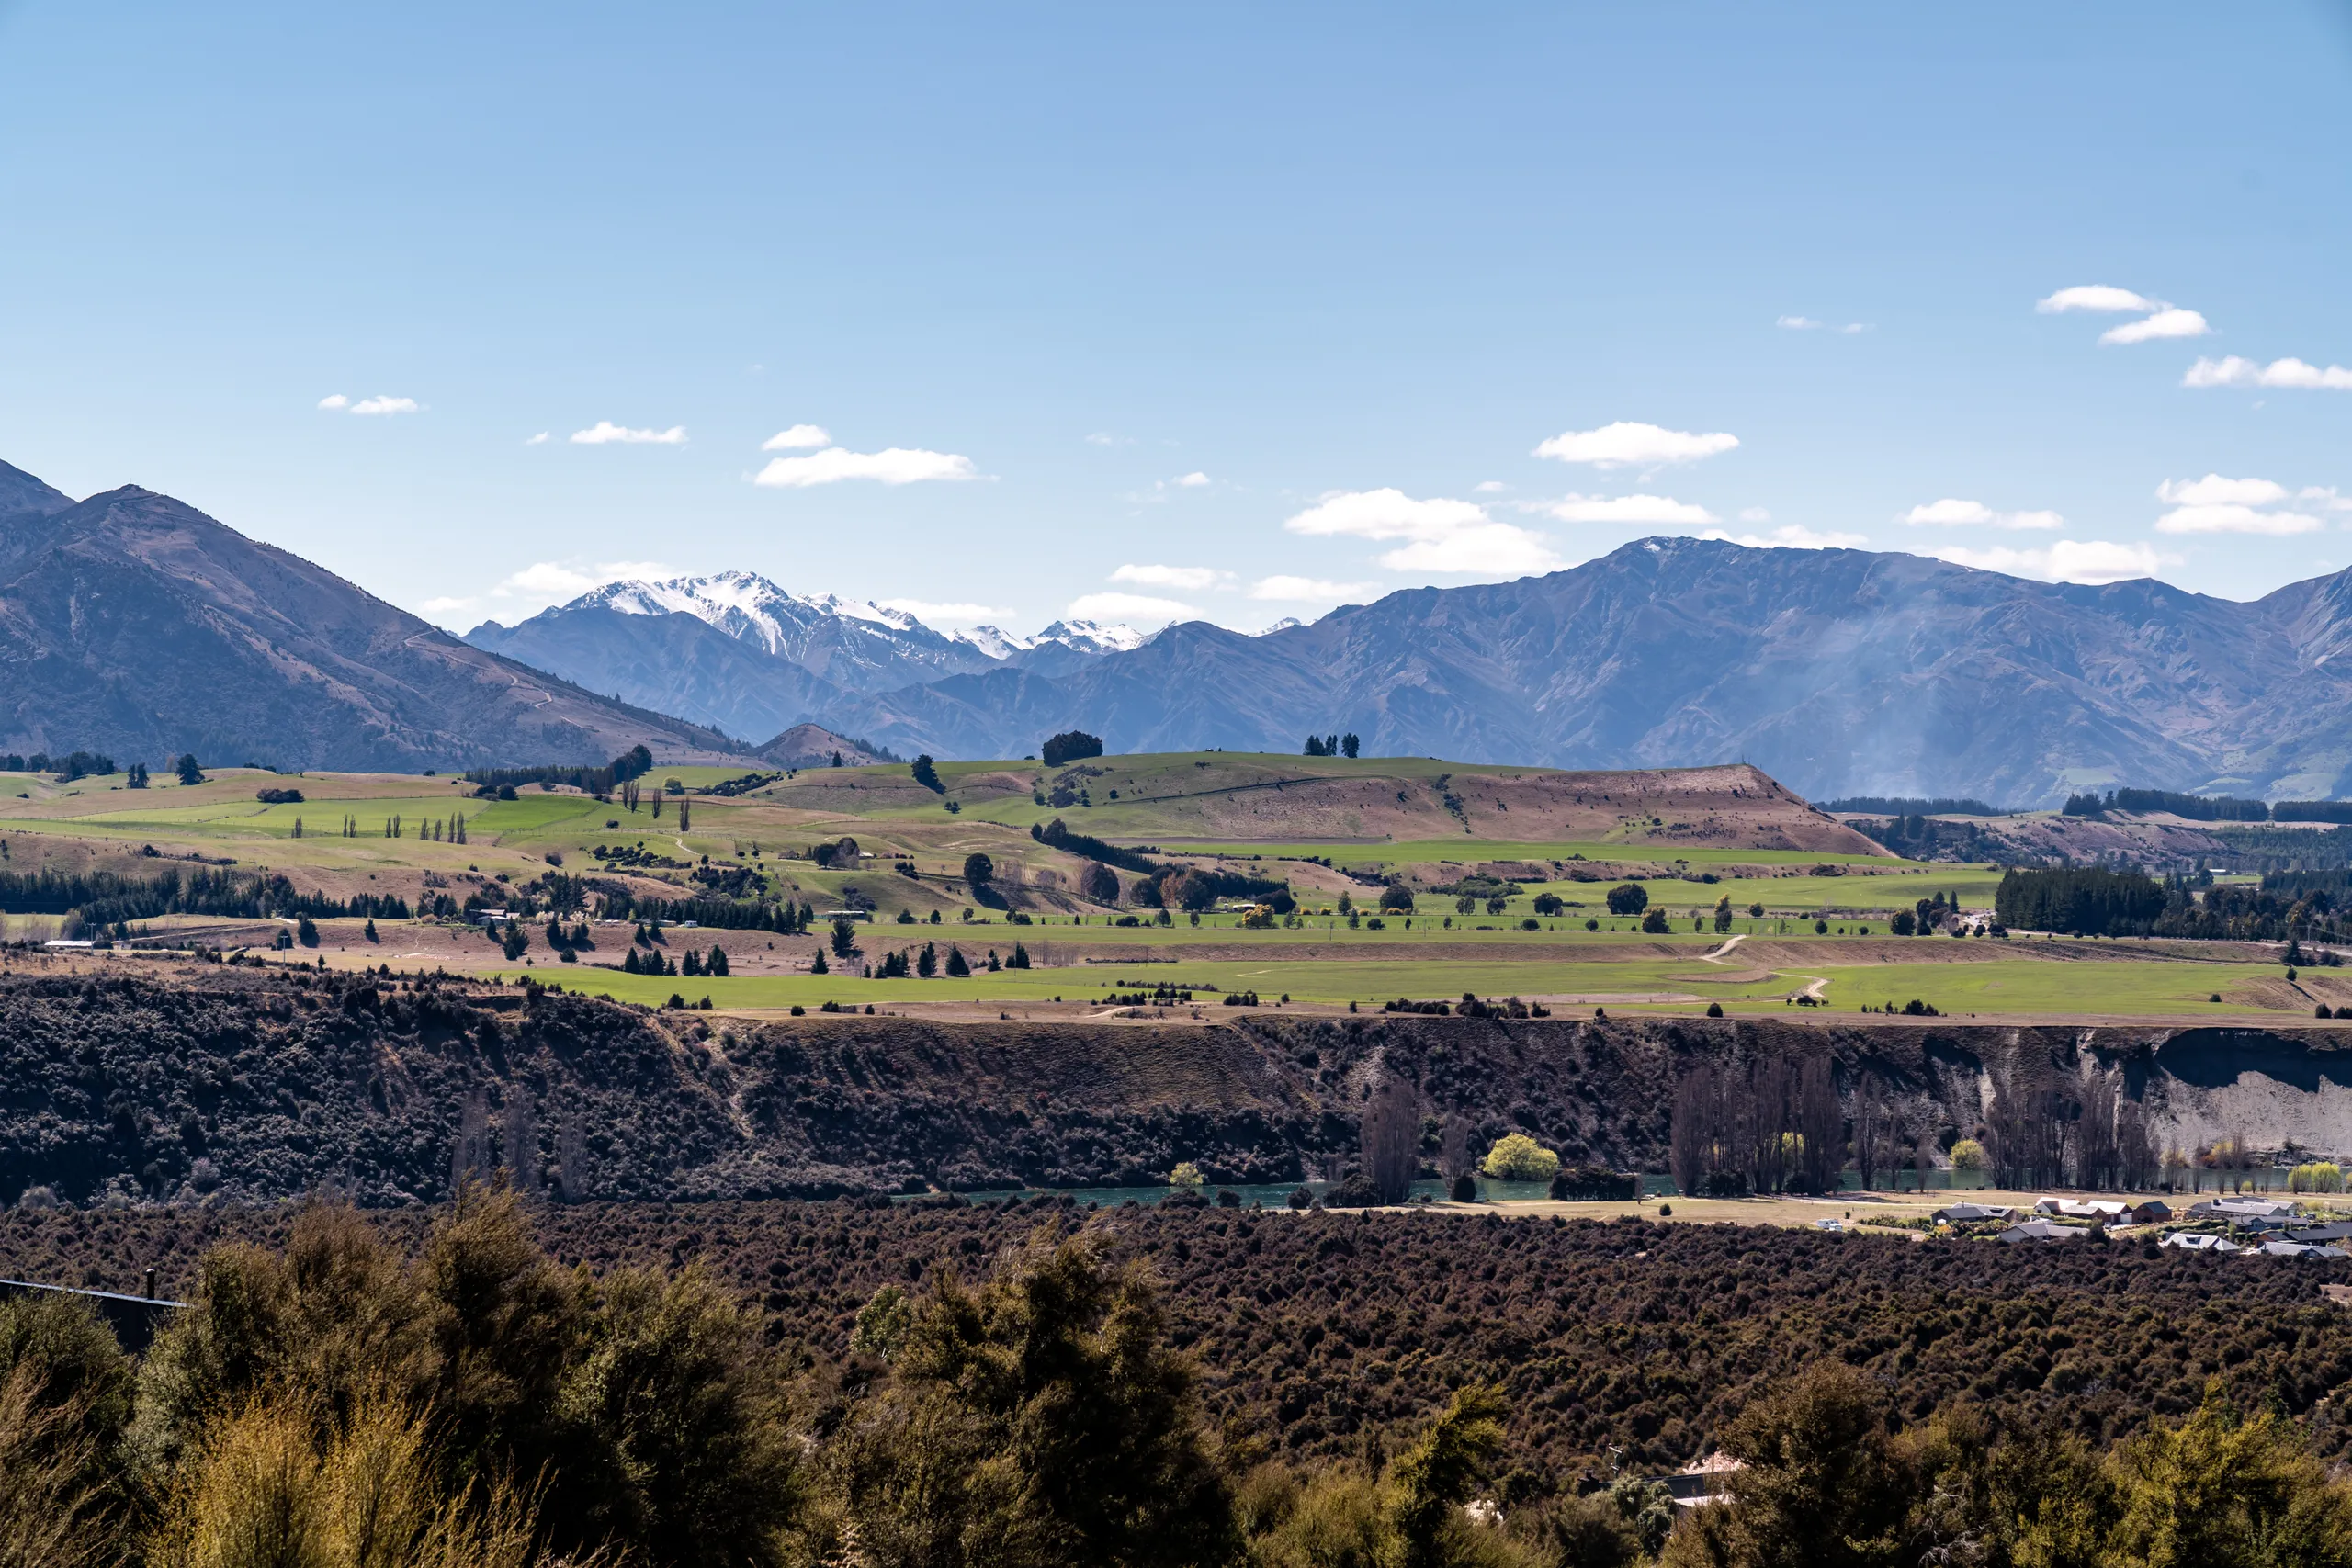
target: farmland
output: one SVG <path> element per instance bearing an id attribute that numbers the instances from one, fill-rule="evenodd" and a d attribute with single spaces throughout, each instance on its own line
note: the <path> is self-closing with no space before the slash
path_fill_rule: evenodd
<path id="1" fill-rule="evenodd" d="M 1924 901 L 1979 918 L 1989 911 L 2000 867 L 1901 861 L 1747 767 L 1585 774 L 1405 759 L 1294 758 L 1213 752 L 1091 759 L 1053 770 L 1030 761 L 938 763 L 934 790 L 904 764 L 764 772 L 655 764 L 633 802 L 527 784 L 499 799 L 451 776 L 210 771 L 202 784 L 0 775 L 0 874 L 141 877 L 186 867 L 277 879 L 332 900 L 398 898 L 411 910 L 457 913 L 410 921 L 322 917 L 299 957 L 342 967 L 429 967 L 509 980 L 557 969 L 566 988 L 656 1006 L 675 998 L 752 1013 L 876 1005 L 964 1017 L 1085 1015 L 1167 985 L 1182 1019 L 1236 996 L 1265 1006 L 1329 1010 L 1478 995 L 1561 1009 L 1760 1014 L 1807 1009 L 1872 1017 L 1890 1003 L 1977 1018 L 2271 1019 L 2352 1000 L 2330 976 L 2284 979 L 2275 948 L 2251 943 L 1892 936 L 1895 919 Z M 137 941 L 232 952 L 274 946 L 289 920 L 166 914 L 141 922 Z M 808 911 L 813 931 L 650 929 L 643 910 L 698 898 Z M 1238 892 L 1152 908 L 1137 867 L 1188 866 Z M 71 912 L 7 904 L 0 939 L 23 942 L 60 935 Z M 512 905 L 538 912 L 518 952 L 463 912 Z M 558 878 L 572 900 L 560 947 L 540 924 Z M 673 974 L 689 951 L 702 968 L 712 945 L 726 950 L 725 976 Z M 843 953 L 831 936 L 834 911 L 856 917 Z M 865 977 L 902 953 L 908 978 Z M 985 883 L 966 876 L 973 855 L 989 862 Z"/>

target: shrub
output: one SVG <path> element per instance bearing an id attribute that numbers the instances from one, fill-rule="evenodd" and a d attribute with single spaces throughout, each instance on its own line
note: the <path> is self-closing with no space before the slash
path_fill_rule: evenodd
<path id="1" fill-rule="evenodd" d="M 859 1403 L 831 1446 L 823 1492 L 836 1519 L 854 1522 L 843 1540 L 813 1543 L 806 1557 L 845 1561 L 954 1562 L 1119 1563 L 1146 1568 L 1231 1560 L 1240 1546 L 1230 1490 L 1210 1452 L 1193 1365 L 1170 1344 L 1167 1306 L 1141 1264 L 1113 1265 L 1099 1234 L 1053 1245 L 1042 1233 L 989 1284 L 972 1292 L 944 1269 L 908 1332 L 887 1389 Z"/>
<path id="2" fill-rule="evenodd" d="M 1361 1171 L 1351 1173 L 1326 1194 L 1323 1201 L 1327 1208 L 1365 1208 L 1380 1206 L 1380 1193 L 1371 1179 Z"/>
<path id="3" fill-rule="evenodd" d="M 1552 1179 L 1550 1196 L 1556 1201 L 1631 1201 L 1638 1195 L 1640 1179 L 1638 1174 L 1615 1171 L 1604 1167 L 1579 1166 L 1561 1168 Z"/>
<path id="4" fill-rule="evenodd" d="M 1648 896 L 1645 889 L 1637 884 L 1628 882 L 1609 890 L 1605 901 L 1610 913 L 1618 916 L 1630 916 L 1642 913 L 1648 906 Z"/>
<path id="5" fill-rule="evenodd" d="M 1974 1138 L 1962 1138 L 1955 1143 L 1950 1152 L 1952 1168 L 1958 1170 L 1980 1171 L 1986 1168 L 1988 1162 L 1986 1153 L 1982 1144 Z"/>
<path id="6" fill-rule="evenodd" d="M 2297 1193 L 2339 1193 L 2345 1191 L 2345 1179 L 2343 1169 L 2334 1162 L 2309 1162 L 2295 1167 L 2290 1173 L 2289 1190 Z"/>
<path id="7" fill-rule="evenodd" d="M 1482 1165 L 1485 1174 L 1494 1179 L 1532 1181 L 1549 1181 L 1560 1168 L 1559 1156 L 1523 1134 L 1511 1134 L 1496 1142 Z"/>
<path id="8" fill-rule="evenodd" d="M 1195 1162 L 1184 1161 L 1176 1165 L 1170 1174 L 1170 1184 L 1173 1186 L 1196 1188 L 1204 1185 L 1204 1176 Z"/>
<path id="9" fill-rule="evenodd" d="M 1103 742 L 1098 737 L 1074 729 L 1055 735 L 1045 741 L 1041 749 L 1041 760 L 1046 768 L 1058 768 L 1070 761 L 1103 755 Z"/>
<path id="10" fill-rule="evenodd" d="M 1666 934 L 1671 930 L 1664 908 L 1649 908 L 1644 915 L 1640 928 L 1643 932 L 1652 934 Z"/>

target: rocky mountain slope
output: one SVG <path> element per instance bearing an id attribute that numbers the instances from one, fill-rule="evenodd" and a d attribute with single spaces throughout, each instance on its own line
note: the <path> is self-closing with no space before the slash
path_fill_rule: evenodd
<path id="1" fill-rule="evenodd" d="M 2036 582 L 1902 554 L 1747 548 L 1725 542 L 1664 537 L 1634 543 L 1578 568 L 1507 583 L 1408 591 L 1260 637 L 1191 622 L 1066 676 L 1010 670 L 962 675 L 835 704 L 818 716 L 829 727 L 896 748 L 949 756 L 1019 755 L 1037 737 L 1076 725 L 1102 735 L 1113 752 L 1204 748 L 1295 750 L 1305 734 L 1354 729 L 1370 755 L 1408 754 L 1575 768 L 1679 765 L 1745 758 L 1815 799 L 1837 794 L 1968 794 L 2017 804 L 2055 805 L 2074 787 L 2105 780 L 2310 799 L 2352 787 L 2352 668 L 2337 656 L 2352 637 L 2352 571 L 2292 585 L 2251 604 L 2213 599 L 2148 580 L 2096 587 Z"/>
<path id="2" fill-rule="evenodd" d="M 1292 1180 L 1353 1155 L 1365 1089 L 1383 1074 L 1416 1084 L 1430 1110 L 1465 1115 L 1484 1140 L 1524 1129 L 1573 1161 L 1665 1169 L 1674 1087 L 1693 1065 L 1830 1053 L 1847 1098 L 1866 1076 L 1877 1083 L 1909 1137 L 1979 1134 L 1992 1085 L 2019 1095 L 2104 1077 L 2145 1107 L 2162 1145 L 2188 1149 L 2228 1136 L 2253 1147 L 2352 1151 L 2351 1064 L 2326 1028 L 1999 1027 L 1650 1019 L 1527 1021 L 1238 1013 L 1215 1026 L 950 1024 L 862 1016 L 760 1024 L 704 1014 L 651 1013 L 587 998 L 451 986 L 416 989 L 339 976 L 212 968 L 99 976 L 50 972 L 0 976 L 0 1193 L 46 1184 L 77 1203 L 106 1195 L 284 1197 L 332 1184 L 373 1205 L 444 1198 L 461 1140 L 473 1165 L 604 1199 L 708 1199 L 922 1188 L 1149 1182 L 1187 1158 L 1218 1182 Z"/>
<path id="3" fill-rule="evenodd" d="M 1057 621 L 1033 637 L 1016 637 L 990 626 L 944 634 L 904 610 L 831 596 L 797 597 L 753 572 L 731 571 L 705 577 L 614 582 L 510 627 L 491 620 L 467 633 L 467 641 L 619 698 L 752 738 L 772 736 L 834 704 L 954 675 L 1014 667 L 1066 674 L 1103 655 L 1133 649 L 1143 639 L 1130 628 Z"/>
<path id="4" fill-rule="evenodd" d="M 641 742 L 667 761 L 723 760 L 738 750 L 723 734 L 599 696 L 461 642 L 311 563 L 243 536 L 179 501 L 130 485 L 75 502 L 16 469 L 0 472 L 0 750 L 94 750 L 153 764 L 187 750 L 207 761 L 314 768 L 412 770 L 546 761 L 602 761 Z"/>

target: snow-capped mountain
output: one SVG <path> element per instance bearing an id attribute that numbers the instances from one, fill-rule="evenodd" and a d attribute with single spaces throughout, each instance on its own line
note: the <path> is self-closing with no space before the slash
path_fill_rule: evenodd
<path id="1" fill-rule="evenodd" d="M 944 633 L 903 609 L 832 595 L 796 596 L 758 573 L 736 570 L 657 581 L 628 580 L 610 583 L 511 627 L 489 621 L 467 634 L 469 642 L 659 711 L 694 716 L 748 739 L 775 734 L 842 697 L 869 696 L 955 675 L 1013 667 L 1057 676 L 1106 654 L 1132 649 L 1148 640 L 1132 627 L 1058 620 L 1033 636 L 1016 636 L 989 626 Z"/>

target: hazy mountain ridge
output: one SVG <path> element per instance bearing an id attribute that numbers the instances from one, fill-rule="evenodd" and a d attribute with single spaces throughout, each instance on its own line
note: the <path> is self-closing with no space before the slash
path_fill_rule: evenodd
<path id="1" fill-rule="evenodd" d="M 2150 579 L 2100 587 L 2041 583 L 1898 553 L 1750 549 L 1723 541 L 1641 540 L 1578 568 L 1507 583 L 1407 591 L 1257 638 L 1192 622 L 1065 677 L 1001 671 L 839 702 L 817 716 L 828 728 L 944 756 L 1017 755 L 1041 736 L 1076 724 L 1102 735 L 1113 751 L 1227 748 L 1292 750 L 1306 733 L 1356 730 L 1366 751 L 1574 768 L 1686 765 L 1739 758 L 1808 794 L 1956 792 L 2052 805 L 2076 784 L 2111 781 L 2315 796 L 2341 793 L 2352 766 L 2352 671 L 2339 656 L 2352 640 L 2352 572 L 2294 584 L 2251 604 L 2208 598 Z"/>
<path id="2" fill-rule="evenodd" d="M 731 758 L 740 750 L 719 733 L 605 699 L 468 645 L 291 553 L 252 540 L 178 501 L 130 485 L 76 502 L 11 468 L 0 473 L 0 749 L 26 751 L 79 746 L 155 763 L 187 750 L 216 763 L 255 760 L 285 767 L 416 770 L 522 761 L 600 761 L 641 742 L 675 760 Z"/>

